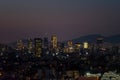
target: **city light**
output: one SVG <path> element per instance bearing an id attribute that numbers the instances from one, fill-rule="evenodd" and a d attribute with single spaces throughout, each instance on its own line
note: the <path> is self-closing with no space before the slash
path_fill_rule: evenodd
<path id="1" fill-rule="evenodd" d="M 1 69 L 0 76 L 0 80 L 3 75 L 3 73 L 7 73 L 5 75 L 9 73 L 13 74 L 9 76 L 16 78 L 14 77 L 18 75 L 19 75 L 18 79 L 25 80 L 23 79 L 28 80 L 26 79 L 34 80 L 38 79 L 40 80 L 44 78 L 46 80 L 50 79 L 55 80 L 57 79 L 60 80 L 64 78 L 65 80 L 68 79 L 70 80 L 79 79 L 83 80 L 84 79 L 101 80 L 108 79 L 108 76 L 106 79 L 106 75 L 110 75 L 113 77 L 110 79 L 118 79 L 119 74 L 116 75 L 116 76 L 112 73 L 110 72 L 109 74 L 105 72 L 108 71 L 115 70 L 116 72 L 114 73 L 120 73 L 120 68 L 119 70 L 120 65 L 119 64 L 120 58 L 119 51 L 119 47 L 114 45 L 110 45 L 113 47 L 108 47 L 104 48 L 104 44 L 103 42 L 101 47 L 101 45 L 98 45 L 98 42 L 94 43 L 83 42 L 83 44 L 81 44 L 82 42 L 73 43 L 75 42 L 71 40 L 64 42 L 57 42 L 59 41 L 56 35 L 52 35 L 50 42 L 48 38 L 44 38 L 44 39 L 38 37 L 38 38 L 29 39 L 25 42 L 21 40 L 19 40 L 16 42 L 16 46 L 12 47 L 6 46 L 1 45 L 0 48 L 0 71 Z"/>
<path id="2" fill-rule="evenodd" d="M 83 43 L 84 49 L 88 49 L 88 45 L 89 47 L 88 42 L 85 42 Z"/>

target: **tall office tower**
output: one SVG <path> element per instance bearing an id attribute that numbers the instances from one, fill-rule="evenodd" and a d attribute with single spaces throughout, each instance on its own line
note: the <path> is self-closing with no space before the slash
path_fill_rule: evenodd
<path id="1" fill-rule="evenodd" d="M 66 46 L 64 46 L 63 51 L 64 53 L 68 53 L 68 47 Z"/>
<path id="2" fill-rule="evenodd" d="M 35 43 L 35 54 L 37 57 L 41 57 L 42 51 L 42 39 L 40 38 L 36 38 L 34 39 Z"/>
<path id="3" fill-rule="evenodd" d="M 24 48 L 24 46 L 22 40 L 18 40 L 17 43 L 17 50 L 23 50 Z"/>
<path id="4" fill-rule="evenodd" d="M 71 41 L 69 41 L 67 42 L 68 46 L 68 53 L 73 53 L 74 51 L 73 42 Z"/>
<path id="5" fill-rule="evenodd" d="M 32 39 L 28 39 L 28 44 L 27 45 L 29 54 L 30 53 L 32 53 L 33 49 L 33 43 Z"/>
<path id="6" fill-rule="evenodd" d="M 84 42 L 83 44 L 83 48 L 86 49 L 88 49 L 89 45 L 88 42 Z"/>
<path id="7" fill-rule="evenodd" d="M 83 54 L 87 54 L 85 55 L 89 54 L 89 46 L 88 42 L 84 42 L 83 45 L 83 49 L 84 49 L 82 53 Z"/>
<path id="8" fill-rule="evenodd" d="M 75 52 L 80 52 L 81 44 L 80 43 L 76 43 L 75 46 Z"/>
<path id="9" fill-rule="evenodd" d="M 57 48 L 57 36 L 55 35 L 54 34 L 51 38 L 52 48 L 55 49 Z"/>
<path id="10" fill-rule="evenodd" d="M 73 42 L 72 41 L 68 41 L 68 43 L 67 41 L 68 47 L 73 47 Z"/>

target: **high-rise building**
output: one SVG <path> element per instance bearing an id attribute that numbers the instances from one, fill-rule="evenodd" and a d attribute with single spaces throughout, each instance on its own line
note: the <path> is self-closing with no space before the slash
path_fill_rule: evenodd
<path id="1" fill-rule="evenodd" d="M 54 34 L 51 38 L 52 47 L 53 49 L 57 48 L 57 42 L 58 44 L 57 38 L 56 34 L 55 36 Z"/>
<path id="2" fill-rule="evenodd" d="M 84 42 L 83 44 L 83 48 L 86 49 L 88 49 L 89 45 L 88 42 Z"/>
<path id="3" fill-rule="evenodd" d="M 23 50 L 24 49 L 24 45 L 22 40 L 17 40 L 17 50 Z"/>
<path id="4" fill-rule="evenodd" d="M 64 46 L 63 52 L 66 53 L 68 53 L 68 47 L 66 46 Z"/>
<path id="5" fill-rule="evenodd" d="M 74 51 L 73 42 L 71 41 L 69 41 L 67 42 L 68 46 L 68 53 L 73 53 Z"/>
<path id="6" fill-rule="evenodd" d="M 80 43 L 76 43 L 75 46 L 75 52 L 80 52 L 81 44 Z"/>
<path id="7" fill-rule="evenodd" d="M 68 41 L 68 43 L 67 41 L 68 47 L 73 47 L 73 42 L 72 41 Z"/>
<path id="8" fill-rule="evenodd" d="M 36 38 L 34 39 L 35 43 L 35 54 L 37 57 L 41 57 L 42 51 L 42 39 L 40 38 Z"/>
<path id="9" fill-rule="evenodd" d="M 28 46 L 28 52 L 31 53 L 32 53 L 33 49 L 33 43 L 32 39 L 28 39 L 28 43 L 27 48 Z"/>

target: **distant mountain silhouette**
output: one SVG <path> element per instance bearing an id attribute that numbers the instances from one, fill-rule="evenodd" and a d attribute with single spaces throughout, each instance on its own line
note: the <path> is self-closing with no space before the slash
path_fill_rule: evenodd
<path id="1" fill-rule="evenodd" d="M 114 35 L 106 37 L 99 34 L 94 34 L 90 35 L 84 36 L 71 40 L 75 43 L 82 42 L 80 43 L 87 41 L 88 42 L 95 43 L 97 39 L 97 38 L 102 37 L 105 42 L 116 43 L 120 43 L 120 34 L 116 35 Z"/>
<path id="2" fill-rule="evenodd" d="M 120 43 L 120 34 L 116 35 L 115 35 L 107 37 L 105 39 L 106 42 L 115 43 Z"/>
<path id="3" fill-rule="evenodd" d="M 91 34 L 93 35 L 88 35 L 77 38 L 72 40 L 74 43 L 83 42 L 87 41 L 88 42 L 93 42 L 91 43 L 96 42 L 96 39 L 100 37 L 104 37 L 103 38 L 105 37 L 99 34 Z"/>

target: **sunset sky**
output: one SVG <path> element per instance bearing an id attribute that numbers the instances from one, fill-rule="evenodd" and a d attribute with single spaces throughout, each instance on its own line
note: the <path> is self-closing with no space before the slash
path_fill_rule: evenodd
<path id="1" fill-rule="evenodd" d="M 0 0 L 0 43 L 7 43 L 16 41 L 17 39 L 21 39 L 38 37 L 42 37 L 46 36 L 50 37 L 52 34 L 56 34 L 58 37 L 60 41 L 67 40 L 75 38 L 86 35 L 93 34 L 101 34 L 107 36 L 111 35 L 120 34 L 120 0 Z"/>

